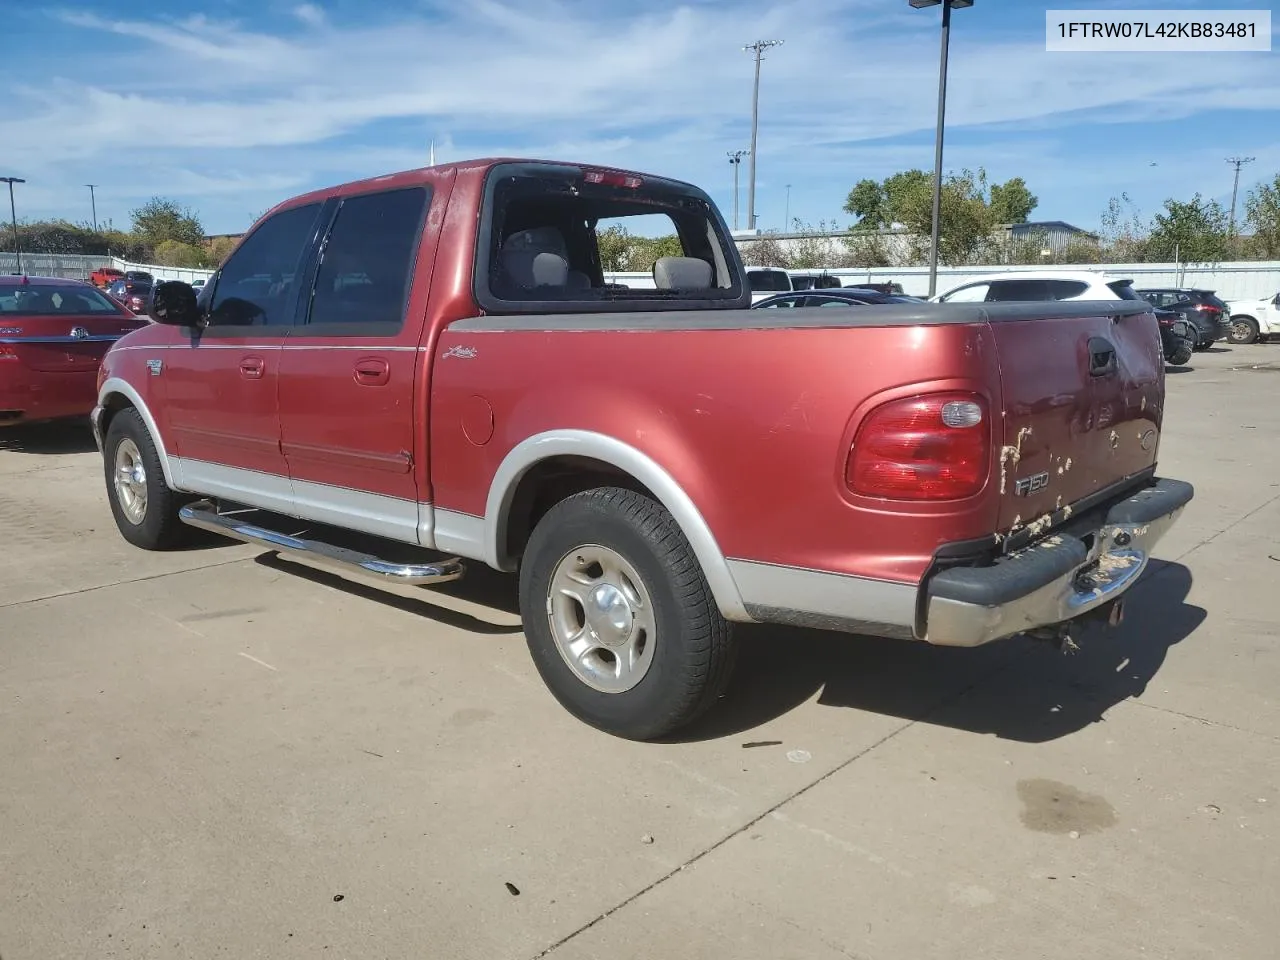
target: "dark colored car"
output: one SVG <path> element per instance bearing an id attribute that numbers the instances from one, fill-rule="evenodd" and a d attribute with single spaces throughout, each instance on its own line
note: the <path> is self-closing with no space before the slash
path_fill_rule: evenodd
<path id="1" fill-rule="evenodd" d="M 1153 306 L 1153 312 L 1159 325 L 1163 352 L 1166 363 L 1175 366 L 1185 365 L 1191 357 L 1198 338 L 1196 328 L 1182 318 L 1177 312 Z"/>
<path id="2" fill-rule="evenodd" d="M 875 304 L 916 303 L 925 302 L 917 298 L 904 295 L 886 294 L 872 289 L 854 288 L 842 288 L 820 291 L 785 293 L 763 300 L 753 305 L 753 309 L 802 308 L 812 307 L 853 306 Z"/>
<path id="3" fill-rule="evenodd" d="M 850 286 L 853 288 L 871 290 L 886 294 L 895 295 L 904 295 L 903 287 L 898 283 L 868 283 L 864 284 L 854 284 Z"/>
<path id="4" fill-rule="evenodd" d="M 141 281 L 145 281 L 150 283 L 154 283 L 154 279 L 153 275 L 145 271 L 127 271 L 124 275 L 124 280 Z"/>
<path id="5" fill-rule="evenodd" d="M 1215 291 L 1191 288 L 1150 288 L 1137 290 L 1138 295 L 1156 307 L 1177 312 L 1197 333 L 1196 350 L 1204 350 L 1217 341 L 1226 339 L 1230 332 L 1231 323 L 1228 305 L 1215 295 Z"/>
<path id="6" fill-rule="evenodd" d="M 100 359 L 117 339 L 147 324 L 85 281 L 52 278 L 0 276 L 0 425 L 89 415 L 97 399 L 96 380 Z"/>
<path id="7" fill-rule="evenodd" d="M 148 301 L 153 288 L 153 283 L 149 280 L 131 280 L 127 278 L 113 282 L 107 289 L 106 293 L 136 314 L 142 314 L 146 312 Z"/>

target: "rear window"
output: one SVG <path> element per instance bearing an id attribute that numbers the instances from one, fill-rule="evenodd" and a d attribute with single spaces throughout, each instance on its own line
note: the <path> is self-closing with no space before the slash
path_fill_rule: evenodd
<path id="1" fill-rule="evenodd" d="M 1120 299 L 1134 301 L 1144 299 L 1133 289 L 1131 281 L 1127 280 L 1108 282 L 1108 286 Z M 1146 299 L 1155 304 L 1150 295 Z"/>
<path id="2" fill-rule="evenodd" d="M 550 164 L 512 163 L 493 167 L 487 180 L 475 274 L 476 297 L 483 308 L 492 313 L 534 313 L 620 309 L 662 309 L 668 304 L 675 308 L 737 301 L 745 295 L 737 259 L 722 220 L 704 193 L 683 183 L 615 171 Z M 605 269 L 613 270 L 624 246 L 629 268 L 652 273 L 653 287 L 627 287 L 605 282 Z"/>
<path id="3" fill-rule="evenodd" d="M 765 270 L 748 270 L 747 276 L 750 287 L 753 292 L 787 292 L 792 290 L 792 282 L 790 276 L 785 271 Z"/>
<path id="4" fill-rule="evenodd" d="M 97 290 L 91 287 L 74 285 L 63 286 L 45 285 L 13 288 L 0 288 L 0 314 L 20 314 L 28 316 L 46 316 L 100 314 L 120 314 L 120 308 Z"/>

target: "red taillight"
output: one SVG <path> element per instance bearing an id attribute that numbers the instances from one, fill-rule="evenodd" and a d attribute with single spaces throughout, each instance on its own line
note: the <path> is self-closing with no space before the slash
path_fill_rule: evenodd
<path id="1" fill-rule="evenodd" d="M 1196 310 L 1206 313 L 1217 314 L 1222 313 L 1222 309 L 1214 305 L 1204 304 L 1200 304 L 1195 307 Z"/>
<path id="2" fill-rule="evenodd" d="M 610 171 L 589 170 L 584 172 L 584 182 L 609 186 L 637 189 L 643 184 L 642 178 L 633 175 Z"/>
<path id="3" fill-rule="evenodd" d="M 10 345 L 0 344 L 0 362 L 12 360 L 16 361 L 18 358 L 14 347 Z"/>
<path id="4" fill-rule="evenodd" d="M 870 412 L 859 427 L 846 466 L 846 482 L 851 491 L 862 496 L 902 500 L 952 500 L 973 496 L 984 487 L 990 468 L 990 432 L 986 404 L 980 396 L 965 392 L 947 392 L 904 398 L 881 405 Z"/>
<path id="5" fill-rule="evenodd" d="M 1160 327 L 1171 327 L 1175 324 L 1175 319 L 1171 317 L 1158 317 L 1157 320 Z"/>

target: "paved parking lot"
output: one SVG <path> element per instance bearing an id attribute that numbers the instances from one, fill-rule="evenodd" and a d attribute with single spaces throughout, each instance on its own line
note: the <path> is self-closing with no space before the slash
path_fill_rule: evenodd
<path id="1" fill-rule="evenodd" d="M 176 555 L 143 554 L 118 538 L 105 503 L 100 462 L 85 430 L 0 432 L 0 957 L 4 960 L 99 957 L 204 958 L 726 958 L 1275 958 L 1280 929 L 1280 655 L 1280 345 L 1197 353 L 1191 369 L 1171 373 L 1161 471 L 1196 483 L 1198 495 L 1131 601 L 1125 626 L 1071 656 L 1021 640 L 969 652 L 780 629 L 747 632 L 739 677 L 719 710 L 681 742 L 643 746 L 611 739 L 571 720 L 542 688 L 519 635 L 513 580 L 479 573 L 437 597 L 391 596 L 223 541 Z"/>

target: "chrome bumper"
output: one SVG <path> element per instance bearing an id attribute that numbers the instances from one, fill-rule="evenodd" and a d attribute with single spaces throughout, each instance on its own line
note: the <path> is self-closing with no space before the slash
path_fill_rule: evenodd
<path id="1" fill-rule="evenodd" d="M 924 640 L 937 645 L 973 647 L 1034 629 L 1054 626 L 1083 616 L 1121 597 L 1137 581 L 1147 566 L 1151 549 L 1176 520 L 1195 493 L 1189 483 L 1165 479 L 1110 507 L 1090 546 L 1077 535 L 1051 535 L 986 567 L 956 567 L 939 572 L 928 583 Z"/>
<path id="2" fill-rule="evenodd" d="M 100 405 L 93 407 L 90 416 L 91 425 L 93 435 L 97 449 L 101 453 L 103 449 L 104 438 L 102 434 L 101 423 L 104 408 Z"/>

